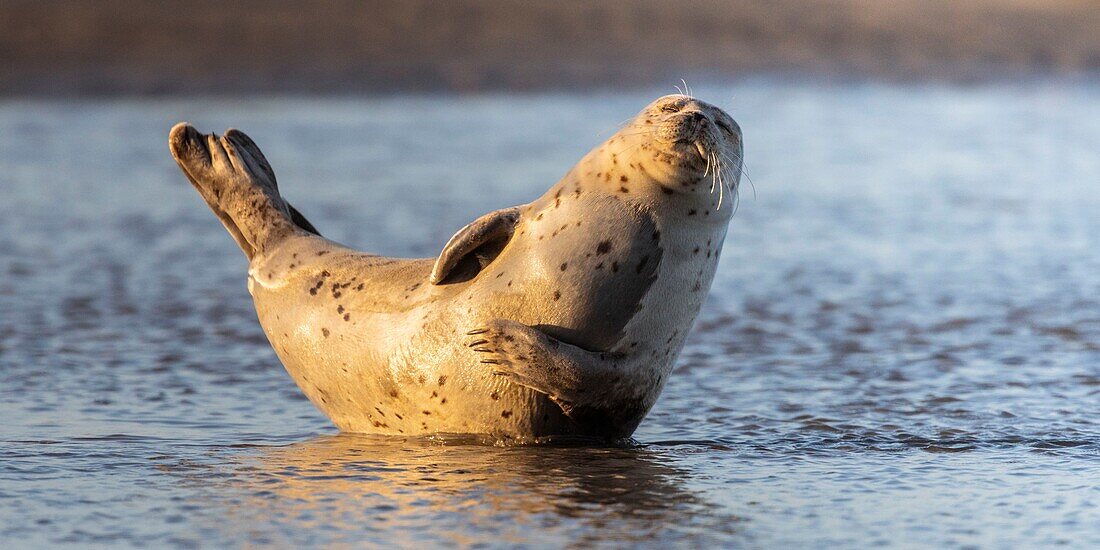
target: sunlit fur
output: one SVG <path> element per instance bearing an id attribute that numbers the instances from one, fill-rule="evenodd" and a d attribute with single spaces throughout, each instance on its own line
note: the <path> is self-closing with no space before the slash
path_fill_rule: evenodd
<path id="1" fill-rule="evenodd" d="M 737 193 L 742 172 L 743 147 L 741 128 L 724 110 L 684 94 L 675 94 L 659 98 L 644 109 L 608 142 L 609 150 L 617 154 L 628 155 L 637 162 L 622 169 L 642 181 L 647 181 L 677 193 L 718 194 L 715 210 L 720 210 L 726 192 Z"/>
<path id="2" fill-rule="evenodd" d="M 229 131 L 225 137 L 205 136 L 184 124 L 171 131 L 170 146 L 181 167 L 251 260 L 248 280 L 261 325 L 287 370 L 309 398 L 343 430 L 404 435 L 447 432 L 482 433 L 517 439 L 566 434 L 615 438 L 629 436 L 658 399 L 712 283 L 733 209 L 726 195 L 736 193 L 742 170 L 741 132 L 736 123 L 719 109 L 683 93 L 659 98 L 585 156 L 544 193 L 532 202 L 484 214 L 456 233 L 437 258 L 401 259 L 361 253 L 323 238 L 294 219 L 259 148 L 241 132 Z"/>

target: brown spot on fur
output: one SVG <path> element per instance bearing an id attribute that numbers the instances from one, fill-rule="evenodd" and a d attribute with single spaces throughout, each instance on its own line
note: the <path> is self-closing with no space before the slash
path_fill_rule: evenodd
<path id="1" fill-rule="evenodd" d="M 438 378 L 437 382 L 438 386 L 442 387 L 446 384 L 447 380 L 447 376 L 443 375 Z"/>
<path id="2" fill-rule="evenodd" d="M 693 209 L 690 209 L 687 215 L 689 216 L 693 216 L 697 214 L 697 210 Z"/>
<path id="3" fill-rule="evenodd" d="M 610 252 L 612 246 L 610 241 L 606 240 L 599 243 L 596 249 L 596 255 L 602 255 Z"/>
<path id="4" fill-rule="evenodd" d="M 501 413 L 502 418 L 507 418 L 511 417 L 513 413 L 512 412 L 511 410 L 506 410 Z"/>
<path id="5" fill-rule="evenodd" d="M 560 265 L 560 270 L 565 272 L 568 267 L 568 264 L 569 263 L 565 262 Z"/>
<path id="6" fill-rule="evenodd" d="M 619 268 L 619 266 L 618 262 L 612 262 L 611 267 L 611 269 L 613 273 L 618 272 Z"/>
<path id="7" fill-rule="evenodd" d="M 345 321 L 349 321 L 350 319 L 350 313 L 345 313 L 343 316 L 343 320 Z"/>
<path id="8" fill-rule="evenodd" d="M 322 328 L 322 333 L 325 338 L 329 337 L 330 333 L 330 331 L 326 328 Z"/>
<path id="9" fill-rule="evenodd" d="M 500 398 L 499 393 L 494 391 L 490 394 L 490 398 L 493 400 L 499 400 Z"/>
<path id="10" fill-rule="evenodd" d="M 561 292 L 556 290 L 554 293 L 553 298 L 556 301 L 560 299 L 561 297 Z"/>

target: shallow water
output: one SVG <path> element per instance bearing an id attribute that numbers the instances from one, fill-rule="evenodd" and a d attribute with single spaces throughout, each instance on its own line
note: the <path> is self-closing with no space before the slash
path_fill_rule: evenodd
<path id="1" fill-rule="evenodd" d="M 330 238 L 390 255 L 430 256 L 457 228 L 480 213 L 535 198 L 588 149 L 659 93 L 346 100 L 0 102 L 0 540 L 31 546 L 46 544 L 175 546 L 277 544 L 622 545 L 632 543 L 778 547 L 789 545 L 1100 545 L 1100 87 L 1089 83 L 1039 83 L 961 88 L 801 84 L 760 81 L 700 90 L 698 95 L 728 109 L 746 130 L 747 181 L 709 300 L 660 402 L 635 434 L 636 444 L 619 447 L 499 447 L 461 439 L 394 439 L 341 435 L 301 396 L 264 340 L 246 291 L 244 258 L 172 163 L 166 147 L 167 128 L 185 118 L 207 131 L 232 125 L 246 130 L 266 149 L 287 196 Z"/>

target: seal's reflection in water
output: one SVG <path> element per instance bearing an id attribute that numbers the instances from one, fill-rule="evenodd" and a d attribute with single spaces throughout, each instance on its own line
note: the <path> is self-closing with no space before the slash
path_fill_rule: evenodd
<path id="1" fill-rule="evenodd" d="M 384 542 L 511 543 L 620 542 L 706 540 L 717 537 L 727 541 L 741 521 L 689 491 L 687 473 L 665 463 L 672 459 L 642 447 L 597 447 L 572 445 L 500 447 L 469 438 L 393 438 L 342 434 L 319 437 L 282 447 L 237 447 L 222 465 L 230 470 L 228 476 L 215 476 L 230 486 L 210 487 L 228 507 L 217 514 L 217 529 L 236 528 L 264 531 L 254 542 L 340 542 L 326 538 L 331 535 Z M 209 484 L 209 472 L 195 472 L 195 483 Z"/>

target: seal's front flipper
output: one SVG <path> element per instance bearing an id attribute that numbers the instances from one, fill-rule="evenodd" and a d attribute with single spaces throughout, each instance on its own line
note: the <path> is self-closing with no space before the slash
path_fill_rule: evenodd
<path id="1" fill-rule="evenodd" d="M 452 237 L 444 247 L 433 268 L 430 278 L 431 285 L 440 285 L 450 277 L 454 280 L 462 271 L 468 276 L 460 280 L 467 280 L 471 278 L 495 258 L 511 238 L 520 216 L 520 209 L 515 207 L 489 212 L 461 229 Z M 462 263 L 470 263 L 472 268 L 464 270 L 456 269 Z"/>
<path id="2" fill-rule="evenodd" d="M 547 395 L 569 415 L 577 408 L 600 408 L 610 406 L 622 396 L 625 388 L 619 387 L 623 381 L 618 374 L 623 365 L 623 356 L 615 354 L 592 352 L 560 341 L 536 329 L 511 320 L 495 319 L 484 326 L 470 331 L 467 345 L 481 356 L 481 362 L 493 370 L 494 374 L 506 376 L 521 385 Z"/>

